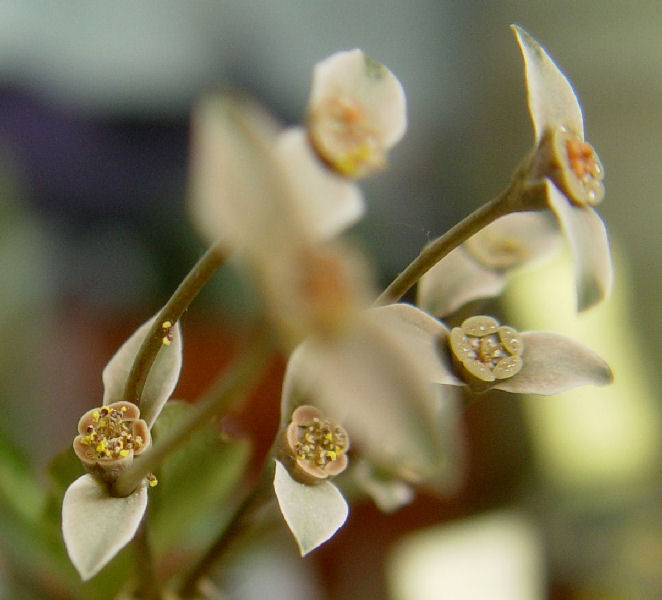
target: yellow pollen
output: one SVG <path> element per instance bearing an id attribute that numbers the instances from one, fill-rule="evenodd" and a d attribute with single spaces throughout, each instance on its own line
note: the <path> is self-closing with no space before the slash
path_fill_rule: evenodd
<path id="1" fill-rule="evenodd" d="M 162 324 L 162 328 L 164 329 L 168 329 L 173 326 L 172 325 L 171 321 L 164 321 Z"/>
<path id="2" fill-rule="evenodd" d="M 119 455 L 122 457 L 126 457 L 128 456 L 130 451 L 126 449 L 124 449 L 119 451 Z"/>
<path id="3" fill-rule="evenodd" d="M 326 453 L 327 458 L 328 458 L 332 461 L 333 461 L 337 458 L 337 454 L 335 451 L 331 450 L 327 450 Z"/>
<path id="4" fill-rule="evenodd" d="M 165 335 L 162 339 L 162 344 L 167 346 L 171 344 L 171 340 L 166 336 Z"/>
<path id="5" fill-rule="evenodd" d="M 92 418 L 94 422 L 98 422 L 100 415 L 98 410 L 94 410 L 92 414 Z"/>

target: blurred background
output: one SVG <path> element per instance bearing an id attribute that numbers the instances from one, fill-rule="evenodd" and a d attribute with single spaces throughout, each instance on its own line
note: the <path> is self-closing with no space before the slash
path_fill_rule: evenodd
<path id="1" fill-rule="evenodd" d="M 454 2 L 440 0 L 224 1 L 69 0 L 65 2 L 1 0 L 0 9 L 0 313 L 3 332 L 0 354 L 0 432 L 41 467 L 71 442 L 77 417 L 101 398 L 101 370 L 122 340 L 163 303 L 204 249 L 188 222 L 185 206 L 189 115 L 193 101 L 207 87 L 220 84 L 245 90 L 267 105 L 284 124 L 302 121 L 313 64 L 336 50 L 360 47 L 399 76 L 407 93 L 410 125 L 405 140 L 392 152 L 390 169 L 364 183 L 369 215 L 352 233 L 373 261 L 384 284 L 413 258 L 423 244 L 503 189 L 532 141 L 520 54 L 508 25 L 518 22 L 542 43 L 572 81 L 583 106 L 587 137 L 605 164 L 607 195 L 599 210 L 609 228 L 617 269 L 614 299 L 593 313 L 574 317 L 571 272 L 565 257 L 512 283 L 499 310 L 518 328 L 555 329 L 577 336 L 611 362 L 617 381 L 611 390 L 583 390 L 567 398 L 524 399 L 500 394 L 471 405 L 464 414 L 469 468 L 465 485 L 452 497 L 423 496 L 393 516 L 382 516 L 370 505 L 358 505 L 338 537 L 301 563 L 285 531 L 275 542 L 288 550 L 251 554 L 250 576 L 240 556 L 230 576 L 236 598 L 253 598 L 267 585 L 271 598 L 516 599 L 523 598 L 622 599 L 662 597 L 662 519 L 660 479 L 660 343 L 662 337 L 660 255 L 662 211 L 658 144 L 662 137 L 662 7 L 658 1 Z M 221 275 L 184 318 L 185 364 L 177 396 L 192 401 L 218 373 L 241 329 L 243 301 Z M 262 403 L 274 422 L 257 430 L 243 424 L 259 448 L 268 444 L 277 422 L 278 372 L 270 398 Z"/>

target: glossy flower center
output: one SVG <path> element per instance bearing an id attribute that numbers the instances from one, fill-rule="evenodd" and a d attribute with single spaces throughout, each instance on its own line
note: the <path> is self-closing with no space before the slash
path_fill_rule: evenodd
<path id="1" fill-rule="evenodd" d="M 600 179 L 602 172 L 602 168 L 595 152 L 591 145 L 578 139 L 568 139 L 566 143 L 566 149 L 570 166 L 577 177 L 583 181 L 588 181 L 589 178 Z"/>
<path id="2" fill-rule="evenodd" d="M 334 461 L 348 449 L 348 437 L 343 428 L 326 420 L 315 417 L 309 425 L 298 425 L 298 439 L 294 448 L 297 460 L 303 460 L 323 469 L 330 463 Z"/>
<path id="3" fill-rule="evenodd" d="M 523 364 L 521 356 L 523 349 L 523 342 L 517 331 L 510 327 L 500 325 L 496 319 L 484 316 L 477 316 L 465 320 L 460 327 L 453 328 L 450 337 L 450 347 L 455 359 L 465 368 L 469 375 L 486 382 L 509 378 L 519 372 Z"/>
<path id="4" fill-rule="evenodd" d="M 81 441 L 83 445 L 88 446 L 96 455 L 96 459 L 107 459 L 124 458 L 128 456 L 132 450 L 137 451 L 143 447 L 144 441 L 142 437 L 134 434 L 134 420 L 125 419 L 126 406 L 118 408 L 111 408 L 104 406 L 92 412 L 92 423 L 87 426 Z"/>

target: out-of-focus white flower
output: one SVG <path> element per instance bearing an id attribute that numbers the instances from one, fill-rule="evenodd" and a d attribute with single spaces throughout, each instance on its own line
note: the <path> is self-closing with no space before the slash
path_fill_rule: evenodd
<path id="1" fill-rule="evenodd" d="M 387 151 L 401 139 L 406 130 L 407 122 L 405 94 L 400 82 L 386 67 L 370 58 L 361 50 L 355 49 L 334 54 L 315 65 L 308 105 L 308 133 L 311 141 L 320 158 L 336 171 L 346 176 L 359 178 L 385 167 Z"/>
<path id="2" fill-rule="evenodd" d="M 537 211 L 515 213 L 499 218 L 481 230 L 460 246 L 451 252 L 428 271 L 419 281 L 417 291 L 417 304 L 430 313 L 440 317 L 450 314 L 468 302 L 476 299 L 497 296 L 503 291 L 509 275 L 522 268 L 529 267 L 550 255 L 559 247 L 560 235 L 548 214 Z"/>
<path id="3" fill-rule="evenodd" d="M 612 267 L 605 225 L 592 207 L 602 200 L 604 193 L 603 179 L 604 170 L 593 148 L 585 141 L 582 111 L 570 82 L 536 40 L 520 27 L 512 25 L 524 59 L 528 104 L 533 125 L 536 145 L 532 155 L 532 161 L 527 167 L 532 184 L 537 178 L 543 182 L 543 191 L 548 205 L 555 214 L 568 240 L 575 264 L 579 310 L 585 310 L 606 297 L 612 286 Z"/>

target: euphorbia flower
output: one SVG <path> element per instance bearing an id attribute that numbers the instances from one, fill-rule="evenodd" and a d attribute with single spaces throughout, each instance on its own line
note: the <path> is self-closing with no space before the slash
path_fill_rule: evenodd
<path id="1" fill-rule="evenodd" d="M 335 53 L 315 66 L 308 105 L 308 133 L 313 146 L 320 158 L 336 171 L 346 176 L 358 178 L 366 176 L 386 166 L 386 152 L 401 139 L 406 130 L 407 123 L 405 94 L 399 81 L 386 67 L 370 58 L 359 49 Z"/>
<path id="2" fill-rule="evenodd" d="M 282 432 L 278 452 L 274 481 L 274 490 L 283 516 L 294 536 L 303 556 L 331 537 L 345 521 L 348 513 L 348 506 L 342 494 L 329 480 L 344 471 L 348 463 L 346 452 L 349 447 L 349 436 L 343 427 L 328 418 L 316 407 L 309 405 L 301 405 L 291 414 L 291 420 Z"/>
<path id="3" fill-rule="evenodd" d="M 102 375 L 104 386 L 103 406 L 89 410 L 79 420 L 78 433 L 73 442 L 74 450 L 89 473 L 78 478 L 70 485 L 65 494 L 62 509 L 62 531 L 68 555 L 84 581 L 93 577 L 133 538 L 147 507 L 147 487 L 156 484 L 156 478 L 150 476 L 128 497 L 115 497 L 110 494 L 110 483 L 143 452 L 149 448 L 151 441 L 150 428 L 175 388 L 181 367 L 182 346 L 179 324 L 168 324 L 168 333 L 146 379 L 140 405 L 149 409 L 149 416 L 141 420 L 139 407 L 132 403 L 122 400 L 128 376 L 137 354 L 153 322 L 153 318 L 141 326 L 120 348 L 105 367 Z"/>
<path id="4" fill-rule="evenodd" d="M 313 406 L 307 405 L 301 405 L 292 413 L 291 420 L 284 433 L 281 448 L 280 457 L 286 462 L 293 477 L 303 483 L 314 484 L 326 479 L 334 477 L 344 471 L 348 463 L 346 452 L 349 448 L 349 437 L 346 431 L 338 424 L 326 418 L 320 410 Z"/>
<path id="5" fill-rule="evenodd" d="M 140 418 L 140 410 L 135 404 L 121 401 L 87 411 L 79 420 L 78 429 L 79 435 L 75 437 L 73 444 L 74 451 L 87 470 L 109 483 L 115 481 L 121 472 L 139 455 L 151 445 L 151 435 L 146 422 Z"/>
<path id="6" fill-rule="evenodd" d="M 417 293 L 417 304 L 425 310 L 440 317 L 450 314 L 468 302 L 476 299 L 497 296 L 503 291 L 509 275 L 524 267 L 528 267 L 549 255 L 558 248 L 559 234 L 547 214 L 537 211 L 514 213 L 497 219 L 450 253 L 423 275 L 418 284 Z"/>
<path id="7" fill-rule="evenodd" d="M 440 384 L 466 386 L 477 392 L 495 389 L 516 393 L 551 395 L 584 385 L 603 385 L 612 382 L 612 373 L 607 363 L 594 352 L 570 338 L 556 333 L 537 331 L 518 332 L 510 327 L 502 327 L 495 318 L 485 316 L 471 317 L 463 322 L 461 327 L 450 331 L 443 323 L 417 308 L 406 304 L 395 304 L 374 309 L 385 323 L 390 323 L 392 332 L 400 337 L 402 343 L 408 345 L 411 355 L 425 371 L 429 380 Z"/>
<path id="8" fill-rule="evenodd" d="M 541 46 L 521 27 L 514 25 L 513 28 L 524 59 L 529 109 L 534 128 L 535 148 L 525 168 L 525 175 L 533 187 L 538 182 L 549 207 L 555 214 L 569 242 L 575 265 L 579 310 L 585 310 L 605 298 L 611 289 L 612 269 L 606 230 L 603 223 L 593 207 L 601 201 L 604 194 L 603 168 L 593 148 L 585 141 L 582 111 L 574 91 L 569 81 Z"/>

